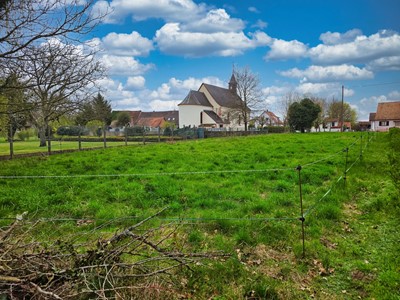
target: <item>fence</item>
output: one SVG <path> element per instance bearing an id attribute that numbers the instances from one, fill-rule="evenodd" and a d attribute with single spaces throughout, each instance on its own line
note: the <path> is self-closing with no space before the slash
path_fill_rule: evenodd
<path id="1" fill-rule="evenodd" d="M 295 172 L 297 176 L 288 176 L 296 185 L 299 191 L 292 197 L 298 197 L 298 211 L 290 215 L 285 215 L 262 217 L 236 217 L 216 218 L 211 216 L 195 217 L 185 216 L 163 218 L 159 216 L 155 218 L 162 222 L 177 222 L 190 224 L 197 223 L 205 223 L 231 221 L 263 222 L 284 221 L 300 222 L 301 230 L 303 253 L 305 256 L 305 228 L 306 218 L 315 211 L 322 202 L 331 194 L 335 187 L 341 183 L 345 186 L 347 178 L 349 172 L 356 163 L 362 159 L 363 153 L 374 136 L 368 132 L 366 137 L 362 133 L 349 145 L 340 151 L 328 155 L 318 160 L 301 165 L 290 167 L 264 169 L 256 170 L 252 169 L 242 170 L 232 170 L 176 172 L 143 173 L 125 174 L 95 174 L 91 175 L 87 174 L 77 175 L 54 175 L 32 176 L 27 175 L 21 176 L 0 176 L 1 180 L 20 180 L 33 179 L 37 180 L 46 179 L 82 179 L 105 178 L 131 178 L 164 177 L 175 178 L 189 176 L 231 176 L 238 173 L 255 174 L 269 174 L 273 177 L 280 172 Z M 326 190 L 318 191 L 323 196 L 315 197 L 316 193 L 307 195 L 308 200 L 304 204 L 304 195 L 305 181 L 313 172 L 318 170 L 318 166 L 325 162 L 331 162 L 335 157 L 341 160 L 342 170 L 338 176 Z M 98 219 L 93 219 L 87 220 L 80 218 L 41 218 L 38 220 L 32 220 L 43 222 L 88 222 L 98 221 L 109 222 L 118 222 L 122 220 Z M 135 216 L 133 217 L 124 218 L 125 221 L 142 220 L 147 216 Z M 312 201 L 311 197 L 314 197 L 314 201 Z"/>

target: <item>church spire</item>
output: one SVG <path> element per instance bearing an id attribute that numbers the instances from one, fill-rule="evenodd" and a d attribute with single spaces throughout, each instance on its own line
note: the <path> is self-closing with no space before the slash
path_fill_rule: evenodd
<path id="1" fill-rule="evenodd" d="M 229 90 L 235 93 L 236 95 L 237 93 L 237 83 L 234 73 L 234 72 L 233 70 L 231 78 L 229 82 Z"/>

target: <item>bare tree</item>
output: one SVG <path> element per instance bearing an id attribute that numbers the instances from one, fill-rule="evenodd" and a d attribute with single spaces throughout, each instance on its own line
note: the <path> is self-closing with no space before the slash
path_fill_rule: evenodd
<path id="1" fill-rule="evenodd" d="M 293 103 L 298 102 L 301 100 L 301 96 L 296 92 L 292 90 L 284 95 L 285 96 L 282 96 L 280 103 L 279 113 L 283 116 L 284 127 L 287 128 L 288 124 L 288 118 L 289 108 Z"/>
<path id="2" fill-rule="evenodd" d="M 80 38 L 93 30 L 100 22 L 105 15 L 98 12 L 93 11 L 93 6 L 96 1 L 92 0 L 83 1 L 79 0 L 2 0 L 0 6 L 0 64 L 8 59 L 21 58 L 24 54 L 22 50 L 30 46 L 35 45 L 51 38 L 57 38 L 65 43 L 68 41 L 79 41 Z"/>
<path id="3" fill-rule="evenodd" d="M 58 119 L 62 116 L 77 109 L 88 98 L 88 94 L 95 83 L 95 81 L 103 76 L 103 69 L 99 62 L 96 61 L 92 53 L 85 53 L 84 48 L 64 44 L 56 40 L 54 40 L 36 47 L 28 47 L 23 50 L 24 59 L 12 60 L 14 69 L 19 71 L 20 78 L 24 78 L 24 85 L 29 92 L 28 104 L 33 107 L 30 111 L 31 122 L 38 128 L 40 139 L 40 146 L 46 146 L 46 130 L 48 130 L 50 123 Z M 52 150 L 49 144 L 49 152 Z"/>
<path id="4" fill-rule="evenodd" d="M 237 107 L 233 110 L 238 116 L 239 120 L 244 122 L 246 132 L 248 130 L 248 126 L 250 119 L 250 111 L 259 109 L 263 102 L 262 93 L 260 89 L 260 82 L 258 77 L 256 74 L 252 73 L 248 66 L 242 69 L 235 69 L 230 84 L 230 89 L 235 90 L 242 101 L 238 101 Z"/>

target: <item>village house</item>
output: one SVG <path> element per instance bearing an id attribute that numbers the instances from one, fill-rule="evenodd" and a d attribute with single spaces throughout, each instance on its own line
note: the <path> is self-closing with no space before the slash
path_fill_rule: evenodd
<path id="1" fill-rule="evenodd" d="M 178 111 L 155 111 L 151 112 L 135 111 L 129 111 L 130 117 L 130 126 L 132 127 L 136 126 L 145 127 L 150 131 L 155 131 L 160 128 L 164 128 L 166 124 L 171 124 L 177 128 L 179 124 L 179 116 Z"/>
<path id="2" fill-rule="evenodd" d="M 283 126 L 283 123 L 278 116 L 277 116 L 272 112 L 268 110 L 264 111 L 259 115 L 259 116 L 255 118 L 255 126 L 256 128 L 260 127 L 269 126 Z"/>
<path id="3" fill-rule="evenodd" d="M 245 106 L 242 100 L 237 93 L 237 82 L 233 73 L 229 82 L 228 89 L 204 83 L 202 83 L 198 91 L 191 90 L 182 102 L 178 104 L 179 110 L 179 128 L 190 127 L 216 128 L 235 129 L 244 130 L 244 124 L 239 111 Z"/>
<path id="4" fill-rule="evenodd" d="M 371 113 L 369 119 L 371 126 L 371 131 L 387 131 L 391 128 L 395 127 L 400 128 L 400 101 L 393 102 L 384 102 L 378 103 L 377 109 L 376 113 Z"/>
<path id="5" fill-rule="evenodd" d="M 335 118 L 327 118 L 329 119 L 325 119 L 325 126 L 324 131 L 335 132 L 340 132 L 342 125 L 341 127 L 342 122 L 339 119 Z M 344 122 L 343 123 L 343 129 L 346 130 L 350 130 L 352 129 L 352 125 L 351 122 L 347 121 L 346 121 Z"/>

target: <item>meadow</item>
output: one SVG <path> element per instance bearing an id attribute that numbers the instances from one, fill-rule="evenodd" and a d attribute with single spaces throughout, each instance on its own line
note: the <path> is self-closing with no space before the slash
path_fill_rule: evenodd
<path id="1" fill-rule="evenodd" d="M 26 212 L 29 219 L 47 221 L 49 226 L 35 233 L 40 239 L 52 240 L 59 236 L 88 229 L 76 226 L 76 220 L 89 220 L 92 227 L 112 221 L 112 225 L 102 229 L 109 232 L 151 216 L 164 209 L 162 213 L 152 220 L 152 226 L 174 222 L 181 226 L 173 241 L 193 251 L 223 251 L 231 255 L 230 259 L 198 265 L 193 271 L 182 271 L 181 275 L 186 278 L 182 287 L 193 299 L 297 299 L 301 298 L 336 299 L 356 299 L 360 298 L 396 299 L 400 297 L 399 286 L 398 241 L 399 211 L 397 194 L 388 174 L 388 136 L 383 134 L 375 136 L 358 133 L 316 133 L 312 134 L 287 134 L 209 139 L 123 147 L 19 159 L 1 162 L 0 183 L 1 188 L 0 215 L 3 226 L 18 214 Z M 305 218 L 305 252 L 303 253 L 301 221 L 302 211 Z"/>

